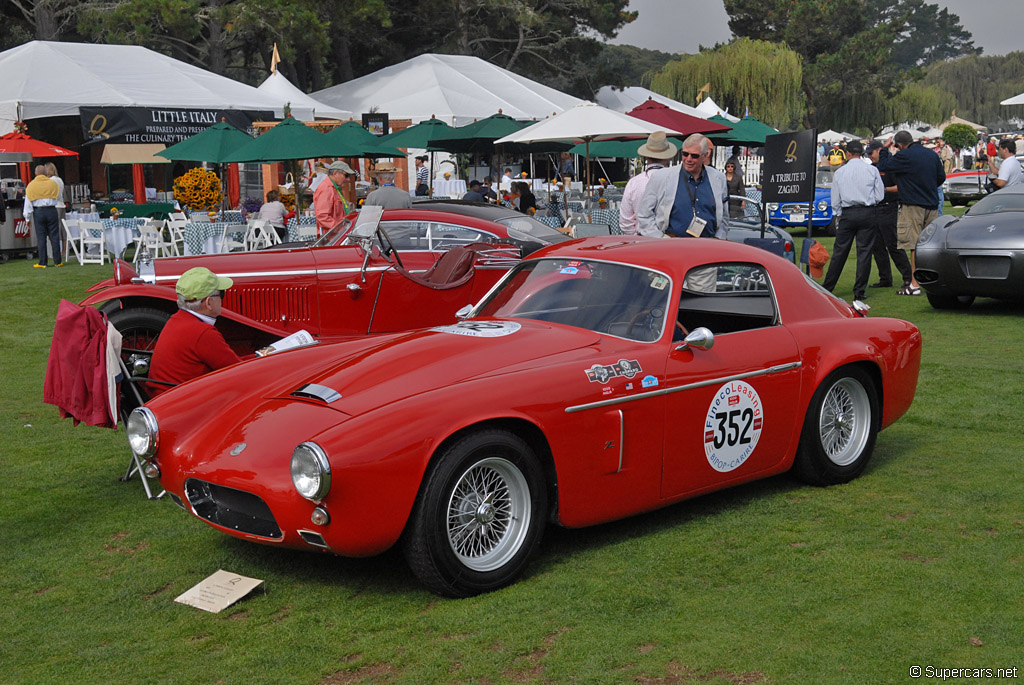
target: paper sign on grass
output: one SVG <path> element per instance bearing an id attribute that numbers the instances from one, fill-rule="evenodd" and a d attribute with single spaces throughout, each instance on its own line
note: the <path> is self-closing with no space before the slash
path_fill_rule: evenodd
<path id="1" fill-rule="evenodd" d="M 250 578 L 222 570 L 221 569 L 177 597 L 174 601 L 213 613 L 217 613 L 241 599 L 262 583 L 262 580 Z"/>

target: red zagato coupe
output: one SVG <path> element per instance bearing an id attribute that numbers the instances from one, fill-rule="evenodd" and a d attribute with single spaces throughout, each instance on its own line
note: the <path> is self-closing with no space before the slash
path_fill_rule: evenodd
<path id="1" fill-rule="evenodd" d="M 436 593 L 465 597 L 512 583 L 523 571 L 548 522 L 578 528 L 652 510 L 696 495 L 789 471 L 816 485 L 847 482 L 865 470 L 879 432 L 906 412 L 916 393 L 922 338 L 914 324 L 892 318 L 867 318 L 805 277 L 792 263 L 753 247 L 717 240 L 662 240 L 607 235 L 545 248 L 519 264 L 461 321 L 449 325 L 287 351 L 213 373 L 165 393 L 133 413 L 127 426 L 132 447 L 178 505 L 224 533 L 255 542 L 354 556 L 375 555 L 400 542 L 413 573 Z"/>

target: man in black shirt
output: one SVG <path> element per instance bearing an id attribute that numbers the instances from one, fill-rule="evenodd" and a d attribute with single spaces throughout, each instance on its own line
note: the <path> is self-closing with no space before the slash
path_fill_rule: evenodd
<path id="1" fill-rule="evenodd" d="M 897 247 L 897 236 L 896 232 L 898 213 L 897 193 L 895 183 L 888 178 L 889 174 L 879 171 L 885 188 L 885 197 L 876 207 L 877 227 L 876 239 L 874 242 L 873 255 L 879 274 L 879 281 L 868 286 L 874 288 L 892 287 L 893 282 L 890 258 L 901 275 L 904 289 L 912 283 L 912 275 L 910 263 L 905 252 Z M 866 147 L 866 154 L 877 169 L 880 158 L 889 158 L 889 152 L 881 143 L 873 142 Z"/>

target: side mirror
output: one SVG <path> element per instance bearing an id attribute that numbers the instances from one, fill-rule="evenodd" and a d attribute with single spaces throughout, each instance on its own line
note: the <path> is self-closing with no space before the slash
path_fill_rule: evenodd
<path id="1" fill-rule="evenodd" d="M 695 348 L 705 350 L 710 350 L 714 344 L 714 334 L 707 327 L 698 327 L 688 334 L 684 339 L 682 343 L 675 348 L 677 350 L 682 350 L 690 348 Z"/>
<path id="2" fill-rule="evenodd" d="M 462 320 L 467 318 L 473 309 L 473 304 L 467 304 L 458 310 L 455 315 L 457 319 Z"/>

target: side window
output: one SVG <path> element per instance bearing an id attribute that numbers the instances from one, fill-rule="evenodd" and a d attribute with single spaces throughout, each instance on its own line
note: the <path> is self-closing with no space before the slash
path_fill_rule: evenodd
<path id="1" fill-rule="evenodd" d="M 431 223 L 429 229 L 430 249 L 435 251 L 446 250 L 456 246 L 479 242 L 486 242 L 496 237 L 491 234 L 467 227 L 444 223 Z"/>
<path id="2" fill-rule="evenodd" d="M 380 223 L 398 250 L 428 250 L 427 224 L 423 222 L 409 221 L 389 221 Z"/>
<path id="3" fill-rule="evenodd" d="M 771 326 L 777 324 L 777 313 L 771 283 L 764 268 L 758 264 L 724 263 L 698 267 L 690 270 L 684 279 L 677 320 L 688 332 L 703 325 L 717 335 Z"/>

